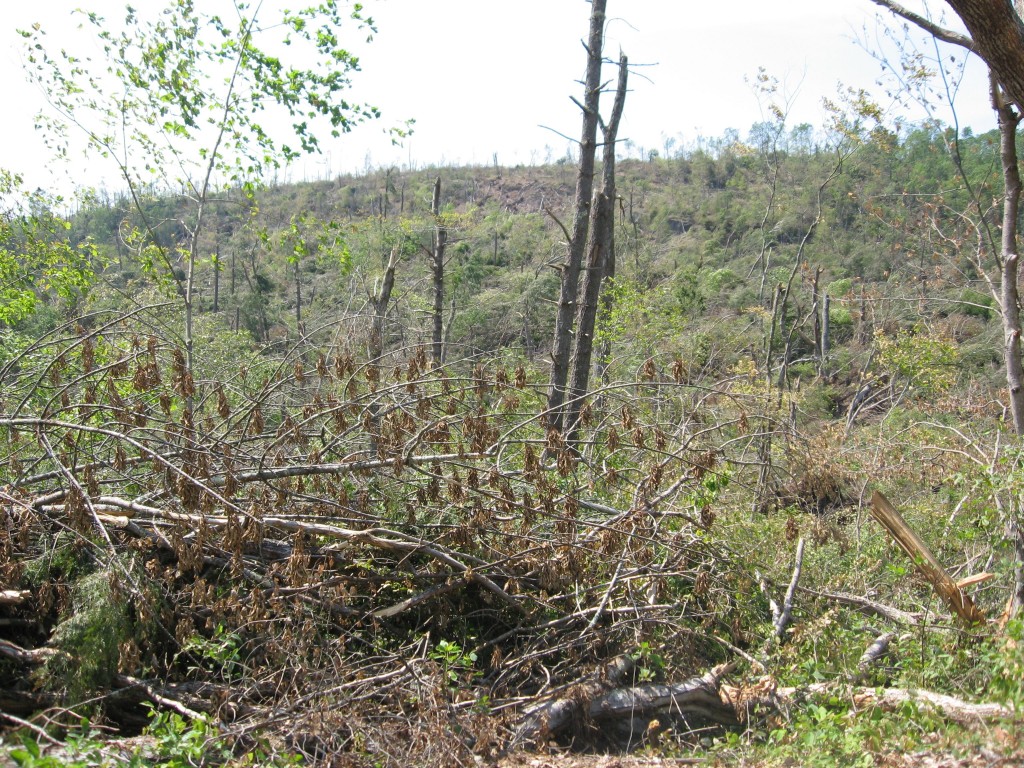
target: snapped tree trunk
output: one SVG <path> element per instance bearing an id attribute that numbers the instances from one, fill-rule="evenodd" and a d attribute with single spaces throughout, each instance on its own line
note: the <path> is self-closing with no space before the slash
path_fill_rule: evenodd
<path id="1" fill-rule="evenodd" d="M 593 191 L 596 141 L 599 118 L 600 81 L 606 0 L 592 0 L 589 36 L 587 46 L 587 63 L 582 111 L 582 126 L 574 203 L 574 217 L 566 258 L 561 270 L 560 292 L 554 334 L 548 404 L 548 425 L 560 431 L 564 428 L 564 405 L 569 368 L 571 345 L 579 285 L 579 278 L 587 242 L 591 200 Z"/>
<path id="2" fill-rule="evenodd" d="M 614 207 L 616 196 L 615 171 L 615 144 L 626 93 L 628 77 L 628 58 L 620 53 L 618 80 L 613 108 L 609 121 L 603 128 L 603 149 L 602 190 L 595 196 L 591 222 L 587 264 L 582 287 L 583 300 L 580 304 L 576 322 L 577 329 L 573 354 L 565 426 L 570 444 L 575 441 L 582 404 L 588 390 L 593 353 L 595 328 L 602 282 L 614 249 Z"/>
<path id="3" fill-rule="evenodd" d="M 447 239 L 447 232 L 441 221 L 440 209 L 441 180 L 439 176 L 435 180 L 433 190 L 431 210 L 435 220 L 434 239 L 431 257 L 433 292 L 432 360 L 436 367 L 443 363 L 443 344 L 444 340 L 443 327 L 444 295 L 444 262 Z"/>

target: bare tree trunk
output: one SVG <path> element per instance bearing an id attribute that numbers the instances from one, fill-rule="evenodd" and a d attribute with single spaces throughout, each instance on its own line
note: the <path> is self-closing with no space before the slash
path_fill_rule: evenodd
<path id="1" fill-rule="evenodd" d="M 369 342 L 368 378 L 370 382 L 371 389 L 375 389 L 379 380 L 379 368 L 384 349 L 384 340 L 386 316 L 395 281 L 395 273 L 400 253 L 400 247 L 396 244 L 392 249 L 379 290 L 371 299 L 373 317 Z M 369 420 L 369 427 L 368 431 L 370 454 L 375 456 L 378 451 L 378 437 L 380 432 L 379 403 L 375 397 L 368 406 Z"/>
<path id="2" fill-rule="evenodd" d="M 396 245 L 392 249 L 382 282 L 379 290 L 371 299 L 374 313 L 369 343 L 370 364 L 378 364 L 384 350 L 384 335 L 386 315 L 395 281 L 395 273 L 401 249 Z"/>
<path id="3" fill-rule="evenodd" d="M 300 263 L 297 257 L 295 264 L 295 288 L 296 308 L 295 313 L 297 326 L 297 332 L 302 336 L 302 315 L 301 313 L 302 301 L 300 271 Z"/>
<path id="4" fill-rule="evenodd" d="M 822 272 L 822 267 L 818 266 L 815 270 L 812 286 L 812 304 L 811 308 L 813 327 L 814 357 L 820 372 L 823 356 L 823 344 L 821 310 L 821 303 L 820 280 Z"/>
<path id="5" fill-rule="evenodd" d="M 552 351 L 551 377 L 548 398 L 548 425 L 560 431 L 564 428 L 563 408 L 569 369 L 571 344 L 581 269 L 588 236 L 591 199 L 593 191 L 596 142 L 599 114 L 603 36 L 606 0 L 592 0 L 589 36 L 586 48 L 588 56 L 585 83 L 580 150 L 574 206 L 574 219 L 565 262 L 561 271 L 561 284 Z"/>
<path id="6" fill-rule="evenodd" d="M 447 232 L 441 221 L 440 209 L 441 180 L 439 175 L 435 180 L 433 190 L 431 210 L 435 220 L 434 238 L 432 254 L 433 306 L 432 351 L 432 361 L 438 367 L 443 361 L 443 339 L 444 281 L 444 261 L 447 238 Z"/>
<path id="7" fill-rule="evenodd" d="M 603 146 L 602 189 L 596 196 L 591 225 L 587 267 L 583 277 L 583 298 L 577 317 L 577 331 L 572 362 L 569 392 L 570 398 L 566 408 L 565 427 L 569 434 L 569 443 L 574 442 L 583 399 L 588 391 L 596 323 L 601 287 L 607 265 L 614 250 L 614 207 L 616 196 L 615 171 L 615 143 L 625 99 L 628 79 L 628 58 L 620 53 L 618 80 L 613 108 L 609 121 L 603 128 Z"/>
<path id="8" fill-rule="evenodd" d="M 1000 309 L 1003 325 L 1005 345 L 1004 354 L 1011 412 L 1015 432 L 1019 435 L 1024 434 L 1024 371 L 1022 367 L 1021 330 L 1018 275 L 1019 271 L 1019 256 L 1017 250 L 1017 225 L 1022 187 L 1016 147 L 1017 127 L 1021 118 L 1002 97 L 999 86 L 993 79 L 992 88 L 992 104 L 997 113 L 1001 140 L 1001 156 L 1004 185 L 1004 199 L 1001 248 L 1002 262 Z"/>
<path id="9" fill-rule="evenodd" d="M 219 313 L 219 287 L 221 267 L 220 256 L 220 248 L 218 242 L 216 256 L 214 262 L 214 269 L 213 278 L 214 282 L 213 291 L 213 313 Z"/>
<path id="10" fill-rule="evenodd" d="M 828 293 L 824 293 L 821 317 L 822 328 L 821 339 L 822 355 L 819 370 L 819 375 L 826 376 L 828 372 L 828 360 L 831 349 L 831 336 L 830 307 L 831 299 Z"/>
<path id="11" fill-rule="evenodd" d="M 1017 245 L 1017 226 L 1022 188 L 1016 144 L 1017 130 L 1021 117 L 1003 97 L 1000 86 L 992 73 L 991 94 L 993 106 L 997 114 L 1000 133 L 1001 160 L 1004 185 L 1004 198 L 1001 245 L 1002 269 L 999 301 L 1004 333 L 1004 355 L 1011 415 L 1015 432 L 1019 436 L 1024 434 L 1024 366 L 1022 362 L 1019 284 L 1019 257 Z M 1006 522 L 1007 536 L 1013 545 L 1015 554 L 1014 575 L 1014 588 L 1007 611 L 1009 616 L 1016 617 L 1024 607 L 1024 530 L 1022 526 L 1019 500 L 1013 499 L 1010 503 Z"/>

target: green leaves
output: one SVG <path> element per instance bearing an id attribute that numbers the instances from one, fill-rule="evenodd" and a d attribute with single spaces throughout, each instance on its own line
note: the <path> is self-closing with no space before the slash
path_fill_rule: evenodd
<path id="1" fill-rule="evenodd" d="M 279 243 L 287 255 L 288 262 L 293 265 L 299 265 L 307 256 L 314 255 L 318 258 L 340 268 L 343 273 L 350 267 L 351 255 L 349 248 L 344 239 L 341 226 L 338 222 L 318 219 L 314 216 L 305 214 L 291 217 L 289 224 L 279 235 Z"/>
<path id="2" fill-rule="evenodd" d="M 73 300 L 88 289 L 94 278 L 95 249 L 90 242 L 73 245 L 68 238 L 68 223 L 51 212 L 52 201 L 39 193 L 24 198 L 20 177 L 0 170 L 0 323 L 11 325 L 31 316 L 40 301 L 58 299 Z M 27 206 L 28 212 L 22 211 L 21 206 Z"/>
<path id="3" fill-rule="evenodd" d="M 224 183 L 259 176 L 267 169 L 320 149 L 319 120 L 329 125 L 328 135 L 336 135 L 380 114 L 374 107 L 347 102 L 341 95 L 350 84 L 349 73 L 358 70 L 358 59 L 342 45 L 342 37 L 353 29 L 374 28 L 357 3 L 347 15 L 345 4 L 333 0 L 282 13 L 275 19 L 260 7 L 240 2 L 203 3 L 201 11 L 191 0 L 171 0 L 158 14 L 128 8 L 120 28 L 94 12 L 81 11 L 85 29 L 101 43 L 98 59 L 80 58 L 69 52 L 49 53 L 41 25 L 22 31 L 30 62 L 36 65 L 29 74 L 46 90 L 62 124 L 82 129 L 90 148 L 116 159 L 122 177 L 132 187 L 145 183 L 139 171 L 157 168 L 170 189 L 182 182 L 200 194 L 214 175 Z M 276 111 L 299 139 L 297 148 L 284 139 L 270 111 Z M 290 66 L 277 55 L 281 44 L 296 49 L 287 60 L 303 62 L 304 66 Z"/>

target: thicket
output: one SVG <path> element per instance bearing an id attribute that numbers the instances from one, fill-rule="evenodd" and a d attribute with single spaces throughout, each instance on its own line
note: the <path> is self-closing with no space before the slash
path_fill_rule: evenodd
<path id="1" fill-rule="evenodd" d="M 619 162 L 618 270 L 597 335 L 608 352 L 581 410 L 584 425 L 576 448 L 546 427 L 545 390 L 563 234 L 554 217 L 572 201 L 572 176 L 564 166 L 403 170 L 230 192 L 211 205 L 196 264 L 191 364 L 177 282 L 151 264 L 154 244 L 174 254 L 187 234 L 190 201 L 154 191 L 136 207 L 117 195 L 98 197 L 64 222 L 50 214 L 5 217 L 5 253 L 85 253 L 93 275 L 71 286 L 51 281 L 46 263 L 30 263 L 20 316 L 4 318 L 0 386 L 0 586 L 0 712 L 27 742 L 15 759 L 168 764 L 330 762 L 340 765 L 468 764 L 525 745 L 644 749 L 657 753 L 869 764 L 919 749 L 1015 749 L 1021 700 L 1020 622 L 1002 614 L 1019 566 L 1004 530 L 1024 483 L 1017 442 L 1004 423 L 999 323 L 960 213 L 1000 194 L 997 136 L 960 136 L 958 149 L 971 190 L 950 159 L 951 131 L 938 125 L 858 134 L 843 147 L 781 123 L 678 156 Z M 991 622 L 962 627 L 868 513 L 873 489 L 889 495 L 955 578 L 991 574 L 967 588 Z M 444 364 L 430 362 L 430 235 L 439 220 L 449 234 Z M 391 300 L 379 302 L 386 268 L 397 263 Z M 442 214 L 429 211 L 436 176 L 444 187 Z M 917 688 L 953 696 L 953 705 L 911 695 Z M 995 716 L 997 729 L 975 733 L 970 724 Z M 148 731 L 138 747 L 111 738 Z"/>

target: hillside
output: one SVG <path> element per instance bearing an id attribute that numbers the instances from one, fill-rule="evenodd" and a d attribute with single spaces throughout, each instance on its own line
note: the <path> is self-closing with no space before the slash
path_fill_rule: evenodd
<path id="1" fill-rule="evenodd" d="M 65 291 L 40 272 L 33 304 L 1 327 L 0 457 L 0 706 L 12 733 L 87 766 L 132 758 L 162 764 L 466 765 L 529 748 L 628 751 L 661 758 L 696 756 L 714 763 L 903 765 L 907 755 L 990 749 L 994 761 L 1018 759 L 1021 623 L 1010 608 L 1020 585 L 1020 451 L 1008 423 L 1002 333 L 995 296 L 1001 187 L 998 135 L 956 136 L 945 126 L 824 134 L 780 124 L 754 126 L 746 142 L 729 136 L 700 151 L 618 162 L 614 279 L 604 284 L 594 374 L 574 433 L 548 429 L 547 372 L 575 181 L 574 166 L 393 169 L 324 181 L 224 191 L 207 207 L 192 280 L 186 253 L 196 208 L 188 196 L 96 197 L 65 224 L 44 208 L 33 220 L 55 226 L 31 231 L 12 219 L 8 241 L 22 248 L 42 238 L 88 256 L 92 271 Z M 967 597 L 951 606 L 877 521 L 877 491 L 890 500 Z M 430 265 L 440 229 L 446 241 L 442 298 Z M 440 306 L 444 356 L 433 359 L 431 333 Z"/>

